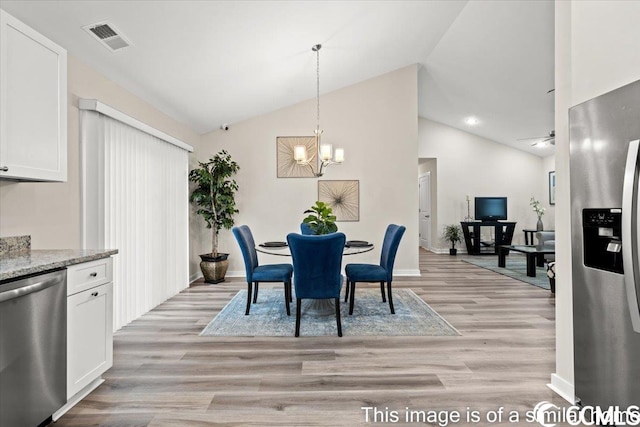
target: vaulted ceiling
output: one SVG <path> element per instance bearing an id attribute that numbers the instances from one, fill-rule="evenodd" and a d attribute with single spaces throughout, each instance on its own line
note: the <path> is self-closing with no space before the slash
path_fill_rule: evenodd
<path id="1" fill-rule="evenodd" d="M 201 134 L 216 129 L 223 123 L 231 124 L 314 97 L 316 64 L 312 46 L 321 42 L 321 92 L 325 93 L 415 63 L 421 64 L 419 96 L 419 115 L 539 155 L 550 155 L 553 150 L 532 148 L 529 142 L 516 139 L 548 134 L 554 127 L 553 100 L 554 67 L 553 0 L 471 1 L 136 1 L 2 1 L 1 7 L 67 49 L 70 53 L 164 112 Z M 103 21 L 111 23 L 132 42 L 132 46 L 116 52 L 110 52 L 83 30 L 82 26 Z M 470 127 L 463 120 L 474 115 L 480 123 Z"/>

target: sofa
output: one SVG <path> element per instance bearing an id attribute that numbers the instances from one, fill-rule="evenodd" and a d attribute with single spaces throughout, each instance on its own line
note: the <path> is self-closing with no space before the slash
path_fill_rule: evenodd
<path id="1" fill-rule="evenodd" d="M 555 250 L 555 231 L 537 231 L 536 234 L 538 245 L 545 249 L 551 249 Z M 547 263 L 547 275 L 549 279 L 551 291 L 555 295 L 555 255 L 547 255 L 545 259 Z"/>
<path id="2" fill-rule="evenodd" d="M 538 245 L 546 249 L 546 248 L 555 250 L 555 231 L 536 231 L 536 236 L 538 243 Z"/>

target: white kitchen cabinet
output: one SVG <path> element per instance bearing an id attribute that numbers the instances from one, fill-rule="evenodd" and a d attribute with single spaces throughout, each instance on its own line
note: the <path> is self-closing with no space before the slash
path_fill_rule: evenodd
<path id="1" fill-rule="evenodd" d="M 71 398 L 85 387 L 101 376 L 104 372 L 112 366 L 113 360 L 112 329 L 113 292 L 111 282 L 68 297 L 68 320 L 67 389 L 67 398 Z"/>
<path id="2" fill-rule="evenodd" d="M 19 180 L 48 181 L 67 181 L 67 51 L 4 11 L 0 10 L 0 178 Z"/>
<path id="3" fill-rule="evenodd" d="M 73 404 L 82 398 L 101 383 L 100 376 L 113 365 L 113 295 L 112 274 L 112 258 L 106 258 L 68 267 L 67 272 L 67 397 Z"/>

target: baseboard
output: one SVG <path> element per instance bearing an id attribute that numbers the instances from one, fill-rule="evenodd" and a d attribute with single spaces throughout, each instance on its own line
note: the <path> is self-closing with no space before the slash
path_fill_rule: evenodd
<path id="1" fill-rule="evenodd" d="M 574 385 L 554 373 L 551 376 L 551 383 L 547 385 L 549 388 L 573 405 L 575 402 L 575 390 Z"/>
<path id="2" fill-rule="evenodd" d="M 398 270 L 394 270 L 393 275 L 396 276 L 421 276 L 420 270 L 418 269 L 400 269 Z"/>
<path id="3" fill-rule="evenodd" d="M 246 271 L 244 270 L 240 270 L 238 271 L 227 271 L 226 276 L 227 277 L 245 277 Z"/>
<path id="4" fill-rule="evenodd" d="M 200 272 L 194 274 L 189 277 L 189 284 L 190 284 L 199 279 L 203 277 L 202 273 Z"/>
<path id="5" fill-rule="evenodd" d="M 431 248 L 433 249 L 427 249 L 434 253 L 439 254 L 449 254 L 449 249 L 435 248 Z M 458 249 L 457 254 L 460 255 L 466 255 L 467 253 L 467 251 L 463 249 Z"/>
<path id="6" fill-rule="evenodd" d="M 66 404 L 57 411 L 52 415 L 52 420 L 56 421 L 59 419 L 74 406 L 78 403 L 105 381 L 105 380 L 99 377 L 69 399 Z"/>

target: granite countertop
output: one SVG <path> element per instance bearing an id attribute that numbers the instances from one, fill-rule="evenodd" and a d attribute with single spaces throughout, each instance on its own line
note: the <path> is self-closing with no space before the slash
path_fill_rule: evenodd
<path id="1" fill-rule="evenodd" d="M 0 255 L 0 282 L 18 278 L 37 273 L 42 273 L 71 265 L 87 262 L 108 257 L 118 253 L 118 250 L 99 250 L 77 249 L 41 250 L 28 250 L 15 251 L 4 253 Z"/>

